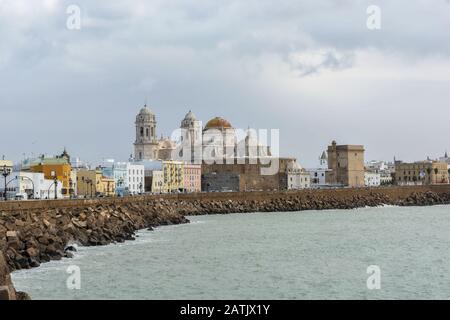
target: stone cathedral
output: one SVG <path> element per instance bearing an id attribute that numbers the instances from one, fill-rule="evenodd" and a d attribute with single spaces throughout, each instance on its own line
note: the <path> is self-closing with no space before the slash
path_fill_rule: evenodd
<path id="1" fill-rule="evenodd" d="M 200 145 L 200 152 L 205 147 L 205 143 L 212 148 L 213 153 L 223 154 L 223 157 L 230 157 L 234 158 L 238 157 L 237 152 L 238 145 L 242 143 L 245 144 L 245 153 L 239 156 L 249 158 L 253 154 L 264 157 L 271 156 L 270 147 L 258 144 L 256 137 L 252 136 L 251 132 L 242 140 L 238 142 L 235 130 L 229 121 L 219 117 L 214 118 L 208 121 L 203 129 L 202 124 L 190 110 L 181 122 L 180 129 L 182 129 L 181 135 L 178 142 L 186 142 L 190 144 L 191 155 L 187 155 L 184 159 L 194 164 L 194 156 L 193 151 L 196 146 Z M 136 127 L 136 137 L 134 145 L 134 159 L 138 161 L 153 160 L 173 160 L 173 156 L 177 148 L 177 142 L 173 141 L 169 138 L 157 138 L 156 126 L 157 124 L 155 114 L 145 105 L 140 111 L 136 117 L 135 125 Z M 223 138 L 216 144 L 209 134 L 212 131 L 223 134 Z M 227 155 L 227 150 L 233 150 L 233 154 Z M 254 148 L 253 153 L 249 151 Z M 182 156 L 182 153 L 176 156 Z"/>

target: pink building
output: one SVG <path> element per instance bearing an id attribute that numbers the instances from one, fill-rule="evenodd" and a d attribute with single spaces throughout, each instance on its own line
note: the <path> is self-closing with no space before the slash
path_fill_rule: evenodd
<path id="1" fill-rule="evenodd" d="M 193 164 L 185 164 L 184 167 L 184 187 L 186 191 L 186 192 L 190 193 L 195 192 L 201 192 L 201 165 Z"/>

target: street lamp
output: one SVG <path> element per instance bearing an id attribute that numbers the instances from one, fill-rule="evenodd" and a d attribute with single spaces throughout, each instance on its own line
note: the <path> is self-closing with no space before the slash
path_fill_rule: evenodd
<path id="1" fill-rule="evenodd" d="M 55 193 L 54 198 L 55 200 L 59 199 L 57 197 L 57 191 L 58 181 L 56 175 L 54 177 L 54 183 Z"/>
<path id="2" fill-rule="evenodd" d="M 55 191 L 54 198 L 55 200 L 59 199 L 57 197 L 57 193 L 58 181 L 56 177 L 54 177 L 53 182 L 48 189 L 48 199 L 50 199 L 50 190 L 54 185 Z"/>
<path id="3" fill-rule="evenodd" d="M 118 185 L 116 189 L 116 193 L 120 196 L 120 192 L 122 192 L 121 196 L 124 196 L 124 190 L 122 188 L 124 181 L 123 177 L 120 177 L 118 180 Z"/>
<path id="4" fill-rule="evenodd" d="M 35 188 L 34 181 L 30 178 L 26 176 L 20 176 L 20 177 L 23 181 L 23 179 L 29 180 L 32 184 L 33 194 L 32 198 L 34 199 L 35 197 Z M 17 176 L 16 175 L 16 179 L 20 178 Z"/>
<path id="5" fill-rule="evenodd" d="M 7 184 L 7 178 L 11 173 L 11 168 L 7 167 L 6 164 L 3 166 L 2 173 L 2 174 L 4 178 L 4 201 L 7 201 L 7 188 L 6 190 Z"/>

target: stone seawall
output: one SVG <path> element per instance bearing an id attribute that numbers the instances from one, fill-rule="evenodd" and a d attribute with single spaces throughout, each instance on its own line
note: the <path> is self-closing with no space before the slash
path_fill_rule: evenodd
<path id="1" fill-rule="evenodd" d="M 94 246 L 133 240 L 134 231 L 165 225 L 187 223 L 186 215 L 219 214 L 250 212 L 268 212 L 337 209 L 346 209 L 387 204 L 394 205 L 423 205 L 450 204 L 450 185 L 445 186 L 399 187 L 361 189 L 306 190 L 293 192 L 212 193 L 169 195 L 159 195 L 136 197 L 87 200 L 77 200 L 10 202 L 0 203 L 0 252 L 4 253 L 6 268 L 0 267 L 0 282 L 8 277 L 5 270 L 12 270 L 37 267 L 40 263 L 72 256 L 71 248 L 67 244 L 76 243 L 86 246 Z"/>

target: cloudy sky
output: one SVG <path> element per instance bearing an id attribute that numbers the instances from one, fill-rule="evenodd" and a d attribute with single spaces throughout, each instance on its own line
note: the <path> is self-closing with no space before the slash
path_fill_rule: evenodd
<path id="1" fill-rule="evenodd" d="M 93 1 L 89 0 L 0 0 L 0 153 L 17 161 L 27 155 L 60 152 L 65 145 L 71 154 L 93 162 L 106 158 L 126 159 L 132 151 L 135 115 L 146 100 L 158 117 L 158 134 L 169 135 L 190 109 L 204 122 L 215 116 L 223 116 L 238 128 L 280 128 L 281 155 L 298 157 L 303 166 L 314 166 L 319 155 L 334 138 L 340 143 L 366 145 L 366 159 L 393 159 L 416 160 L 441 156 L 450 146 L 449 132 L 450 114 L 450 0 L 419 0 L 413 1 L 365 0 L 244 0 L 126 0 Z M 67 7 L 73 3 L 81 9 L 81 30 L 67 29 Z M 381 10 L 381 30 L 370 30 L 367 26 L 367 7 L 377 5 Z"/>

